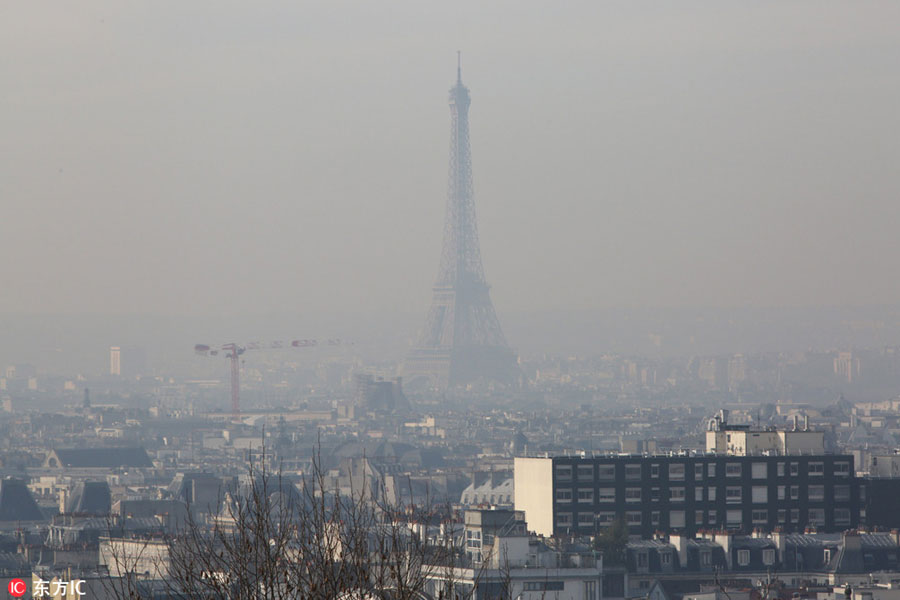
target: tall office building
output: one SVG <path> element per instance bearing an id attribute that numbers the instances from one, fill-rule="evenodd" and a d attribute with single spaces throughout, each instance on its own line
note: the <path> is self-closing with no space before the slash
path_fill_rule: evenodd
<path id="1" fill-rule="evenodd" d="M 121 375 L 121 348 L 118 346 L 110 346 L 110 362 L 109 371 L 110 375 L 118 376 Z"/>

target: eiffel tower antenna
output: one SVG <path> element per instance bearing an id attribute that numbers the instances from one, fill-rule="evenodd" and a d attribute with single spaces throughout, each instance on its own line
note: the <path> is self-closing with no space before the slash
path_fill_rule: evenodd
<path id="1" fill-rule="evenodd" d="M 461 82 L 461 55 L 458 51 L 457 82 L 448 94 L 451 117 L 451 136 L 448 187 L 441 261 L 433 292 L 433 300 L 418 341 L 404 362 L 403 373 L 409 383 L 416 385 L 417 380 L 436 389 L 485 380 L 513 383 L 521 376 L 515 355 L 508 346 L 492 303 L 483 270 L 473 194 L 471 152 L 469 138 L 468 110 L 471 102 L 468 89 Z"/>

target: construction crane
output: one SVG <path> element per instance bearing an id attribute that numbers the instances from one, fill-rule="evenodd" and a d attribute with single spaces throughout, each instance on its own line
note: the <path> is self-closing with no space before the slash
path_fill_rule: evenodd
<path id="1" fill-rule="evenodd" d="M 206 356 L 217 356 L 221 354 L 230 360 L 231 378 L 232 421 L 236 423 L 240 422 L 240 357 L 248 350 L 274 349 L 305 348 L 320 346 L 339 346 L 345 344 L 339 339 L 331 339 L 320 341 L 313 339 L 301 339 L 287 342 L 283 341 L 276 341 L 263 343 L 257 342 L 252 342 L 244 344 L 228 343 L 215 346 L 204 344 L 197 344 L 194 348 L 196 354 Z"/>

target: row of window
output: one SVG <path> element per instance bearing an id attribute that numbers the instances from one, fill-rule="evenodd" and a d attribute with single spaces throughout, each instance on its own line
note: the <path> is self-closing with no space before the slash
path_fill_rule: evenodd
<path id="1" fill-rule="evenodd" d="M 486 494 L 480 495 L 476 493 L 470 497 L 467 493 L 463 495 L 462 502 L 465 504 L 471 503 L 475 504 L 482 503 L 488 503 L 492 504 L 499 503 L 512 503 L 511 494 L 490 494 L 490 497 Z"/>
<path id="2" fill-rule="evenodd" d="M 764 565 L 769 566 L 774 565 L 776 556 L 774 548 L 762 549 L 762 561 Z M 740 549 L 737 552 L 737 562 L 739 566 L 748 566 L 750 563 L 750 550 Z M 646 568 L 648 565 L 648 553 L 641 552 L 636 555 L 636 564 L 638 568 Z M 662 552 L 659 554 L 660 564 L 664 567 L 671 565 L 672 561 L 672 556 L 671 552 Z M 705 566 L 709 565 L 708 561 Z M 703 553 L 708 555 L 710 553 Z"/>
<path id="3" fill-rule="evenodd" d="M 616 488 L 602 487 L 597 489 L 591 488 L 563 488 L 557 489 L 555 498 L 558 503 L 568 503 L 575 500 L 579 503 L 595 503 L 612 503 L 616 502 Z M 666 489 L 651 488 L 648 499 L 652 502 L 666 498 L 673 502 L 686 501 L 686 487 L 671 487 Z M 800 500 L 800 486 L 794 485 L 790 486 L 780 485 L 776 487 L 777 500 Z M 695 501 L 716 501 L 717 487 L 713 486 L 707 487 L 698 486 L 693 488 Z M 810 502 L 823 502 L 826 497 L 825 485 L 807 485 L 806 490 L 806 500 Z M 755 504 L 764 504 L 769 502 L 769 486 L 751 486 L 751 502 Z M 726 486 L 725 491 L 725 503 L 743 503 L 743 488 L 739 486 Z M 623 500 L 627 503 L 638 503 L 644 500 L 641 487 L 625 487 Z M 833 490 L 833 501 L 838 502 L 850 501 L 850 485 L 834 485 Z"/>
<path id="4" fill-rule="evenodd" d="M 574 473 L 579 481 L 601 480 L 614 480 L 616 476 L 616 464 L 601 464 L 595 465 L 587 465 L 577 465 Z M 705 471 L 707 478 L 716 478 L 717 463 L 694 463 L 694 480 L 702 479 Z M 776 462 L 776 476 L 781 477 L 787 475 L 800 476 L 800 462 Z M 687 463 L 669 463 L 668 468 L 668 480 L 673 481 L 685 480 Z M 623 465 L 625 480 L 640 480 L 643 476 L 643 466 L 638 463 L 627 463 Z M 765 479 L 769 477 L 769 462 L 755 462 L 750 465 L 752 479 Z M 556 465 L 555 472 L 557 481 L 571 481 L 573 477 L 573 465 Z M 825 472 L 825 463 L 820 461 L 807 462 L 807 476 L 823 476 Z M 741 477 L 743 473 L 743 464 L 738 462 L 725 464 L 725 477 Z M 833 463 L 834 476 L 850 476 L 850 461 L 837 461 Z M 650 478 L 658 478 L 664 465 L 650 464 Z"/>
<path id="5" fill-rule="evenodd" d="M 610 511 L 571 513 L 565 512 L 557 514 L 556 523 L 558 528 L 579 527 L 607 526 L 615 521 L 617 513 Z M 721 524 L 723 511 L 727 527 L 738 528 L 744 525 L 742 510 L 733 510 L 721 511 L 711 510 L 709 511 L 695 511 L 694 526 Z M 776 514 L 776 522 L 782 524 L 798 524 L 800 520 L 800 509 L 777 509 Z M 825 508 L 808 508 L 806 524 L 814 526 L 823 526 L 826 522 Z M 834 526 L 849 526 L 851 522 L 851 511 L 846 508 L 834 508 Z M 669 511 L 669 528 L 685 528 L 686 511 Z M 624 515 L 625 521 L 629 526 L 640 526 L 644 524 L 643 511 L 626 511 Z M 751 524 L 769 524 L 769 510 L 752 510 L 751 515 Z M 660 525 L 660 511 L 650 511 L 650 525 Z"/>

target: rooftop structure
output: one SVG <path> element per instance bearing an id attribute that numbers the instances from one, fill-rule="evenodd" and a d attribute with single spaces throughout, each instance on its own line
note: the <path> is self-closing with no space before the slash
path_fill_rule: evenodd
<path id="1" fill-rule="evenodd" d="M 824 432 L 809 430 L 808 418 L 804 418 L 802 428 L 799 423 L 799 419 L 795 416 L 793 430 L 778 430 L 773 427 L 762 429 L 754 429 L 748 425 L 732 425 L 727 422 L 728 410 L 722 410 L 708 422 L 706 434 L 706 450 L 711 453 L 735 456 L 755 456 L 768 454 L 785 455 L 810 454 L 821 454 L 825 453 Z"/>

